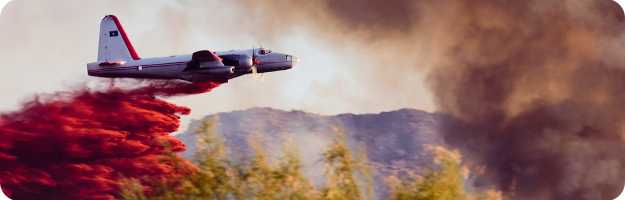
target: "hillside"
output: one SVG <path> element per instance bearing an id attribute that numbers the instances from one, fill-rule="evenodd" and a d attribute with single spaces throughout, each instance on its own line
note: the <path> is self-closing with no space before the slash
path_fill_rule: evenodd
<path id="1" fill-rule="evenodd" d="M 197 139 L 193 132 L 202 121 L 214 119 L 216 123 L 218 132 L 224 137 L 232 159 L 237 160 L 246 156 L 251 152 L 249 141 L 252 140 L 261 145 L 271 155 L 278 159 L 286 141 L 297 148 L 303 160 L 305 173 L 312 178 L 323 175 L 322 167 L 318 162 L 321 158 L 321 154 L 336 136 L 336 128 L 343 130 L 348 139 L 349 144 L 357 151 L 365 149 L 371 165 L 375 167 L 378 174 L 388 175 L 399 172 L 405 169 L 414 170 L 431 165 L 431 158 L 424 150 L 424 144 L 442 144 L 442 138 L 436 134 L 438 123 L 436 115 L 413 109 L 405 109 L 375 114 L 343 114 L 332 116 L 326 116 L 298 111 L 286 111 L 267 108 L 254 108 L 246 110 L 220 113 L 207 116 L 202 119 L 192 121 L 187 131 L 177 136 L 187 144 L 187 150 L 184 155 L 189 158 L 194 151 Z"/>

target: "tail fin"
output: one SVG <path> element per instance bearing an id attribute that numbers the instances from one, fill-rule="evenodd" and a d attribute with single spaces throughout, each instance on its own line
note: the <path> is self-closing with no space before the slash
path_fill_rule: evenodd
<path id="1" fill-rule="evenodd" d="M 125 61 L 132 60 L 138 60 L 140 59 L 129 39 L 126 33 L 119 20 L 116 16 L 112 15 L 108 15 L 102 19 L 101 23 L 100 32 L 99 44 L 98 61 L 101 62 Z"/>

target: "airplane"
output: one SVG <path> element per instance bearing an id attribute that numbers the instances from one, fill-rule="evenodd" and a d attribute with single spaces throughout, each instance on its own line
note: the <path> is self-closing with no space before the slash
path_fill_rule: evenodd
<path id="1" fill-rule="evenodd" d="M 296 56 L 275 52 L 265 48 L 255 48 L 243 50 L 233 50 L 221 52 L 216 52 L 208 50 L 201 50 L 188 55 L 151 58 L 140 58 L 116 15 L 107 15 L 102 19 L 100 27 L 98 61 L 87 64 L 89 76 L 112 78 L 164 79 L 177 79 L 192 82 L 205 82 L 209 81 L 221 83 L 225 83 L 229 80 L 247 74 L 264 73 L 291 69 L 299 60 Z"/>

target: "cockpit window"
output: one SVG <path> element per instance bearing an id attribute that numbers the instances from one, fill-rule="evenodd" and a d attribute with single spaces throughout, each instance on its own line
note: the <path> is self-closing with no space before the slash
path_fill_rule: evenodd
<path id="1" fill-rule="evenodd" d="M 259 52 L 259 54 L 264 55 L 271 53 L 271 50 L 267 49 L 260 49 Z"/>

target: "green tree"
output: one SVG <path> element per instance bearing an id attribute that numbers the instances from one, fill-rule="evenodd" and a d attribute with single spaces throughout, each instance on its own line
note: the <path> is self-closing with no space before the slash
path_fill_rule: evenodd
<path id="1" fill-rule="evenodd" d="M 237 178 L 234 176 L 235 172 L 225 154 L 226 150 L 223 139 L 218 134 L 216 130 L 216 125 L 217 117 L 202 121 L 202 124 L 195 133 L 198 139 L 194 161 L 197 163 L 199 169 L 197 173 L 189 178 L 190 185 L 192 185 L 187 192 L 194 199 L 211 199 L 222 200 L 227 199 L 229 195 L 236 189 L 232 182 Z"/>
<path id="2" fill-rule="evenodd" d="M 285 148 L 284 152 L 284 156 L 277 165 L 271 165 L 268 160 L 266 152 L 258 142 L 258 138 L 250 140 L 250 145 L 253 147 L 255 155 L 251 158 L 249 162 L 244 165 L 239 167 L 238 183 L 239 189 L 236 193 L 237 199 L 248 199 L 267 200 L 280 199 L 303 200 L 316 199 L 316 192 L 310 181 L 301 174 L 301 163 L 297 155 L 297 151 Z"/>
<path id="3" fill-rule="evenodd" d="M 121 188 L 119 193 L 120 199 L 127 200 L 148 200 L 148 199 L 144 194 L 144 189 L 142 185 L 139 180 L 135 179 L 131 179 L 129 178 L 127 179 L 121 179 L 119 184 Z"/>
<path id="4" fill-rule="evenodd" d="M 404 180 L 401 183 L 394 186 L 394 190 L 391 199 L 396 200 L 463 200 L 467 199 L 464 190 L 464 177 L 462 172 L 462 168 L 454 152 L 446 152 L 439 150 L 435 150 L 436 163 L 440 166 L 438 170 L 433 170 L 421 178 L 413 182 Z"/>
<path id="5" fill-rule="evenodd" d="M 119 198 L 123 200 L 142 200 L 146 199 L 157 200 L 181 200 L 210 199 L 223 200 L 228 199 L 228 195 L 233 193 L 233 170 L 230 165 L 225 156 L 225 146 L 215 130 L 215 118 L 203 121 L 201 126 L 194 132 L 197 136 L 198 142 L 195 156 L 196 170 L 188 176 L 182 177 L 178 180 L 170 180 L 166 181 L 158 180 L 154 180 L 154 186 L 147 195 L 145 190 L 138 180 L 131 180 L 125 179 L 120 182 L 121 188 Z M 175 162 L 186 162 L 188 161 L 178 160 Z"/>
<path id="6" fill-rule="evenodd" d="M 372 179 L 370 175 L 370 170 L 367 164 L 366 153 L 362 153 L 358 160 L 354 159 L 347 143 L 346 137 L 342 130 L 336 128 L 335 131 L 337 136 L 335 142 L 323 153 L 324 161 L 327 165 L 326 174 L 326 186 L 321 189 L 323 199 L 332 200 L 349 200 L 372 199 L 373 193 Z M 359 183 L 364 183 L 360 185 Z"/>
<path id="7" fill-rule="evenodd" d="M 403 180 L 393 186 L 393 192 L 390 199 L 395 200 L 479 200 L 501 200 L 501 194 L 493 190 L 488 190 L 472 194 L 466 192 L 465 183 L 466 174 L 469 171 L 461 165 L 461 157 L 458 151 L 451 151 L 439 146 L 434 147 L 430 147 L 429 150 L 435 157 L 435 162 L 438 166 L 438 170 L 432 170 L 424 175 L 423 177 L 412 180 Z"/>

